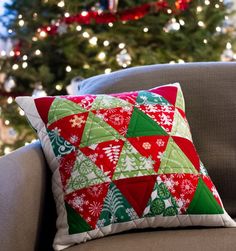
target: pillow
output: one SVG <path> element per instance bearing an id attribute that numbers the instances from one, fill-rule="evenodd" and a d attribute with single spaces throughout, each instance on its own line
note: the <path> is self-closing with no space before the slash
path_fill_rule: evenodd
<path id="1" fill-rule="evenodd" d="M 103 94 L 95 95 L 44 97 L 39 98 L 27 97 L 17 97 L 16 101 L 24 111 L 31 124 L 36 130 L 40 139 L 46 157 L 53 174 L 52 183 L 58 214 L 57 226 L 58 230 L 53 245 L 55 250 L 61 250 L 74 244 L 135 228 L 160 227 L 215 226 L 236 227 L 235 223 L 226 212 L 218 193 L 196 151 L 185 114 L 184 98 L 179 83 L 162 86 L 153 89 L 107 95 Z"/>

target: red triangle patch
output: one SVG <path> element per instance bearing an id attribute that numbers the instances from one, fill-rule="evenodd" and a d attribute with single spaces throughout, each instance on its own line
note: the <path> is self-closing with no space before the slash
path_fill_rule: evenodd
<path id="1" fill-rule="evenodd" d="M 139 216 L 140 217 L 141 217 L 150 197 L 153 190 L 154 184 L 155 184 L 157 175 L 153 175 L 151 176 L 144 176 L 131 178 L 127 178 L 113 181 L 117 187 L 121 192 Z"/>
<path id="2" fill-rule="evenodd" d="M 196 190 L 198 183 L 199 176 L 198 175 L 188 174 L 163 174 L 165 175 L 160 175 L 160 177 L 176 201 L 182 213 L 185 213 L 189 206 L 192 200 Z"/>
<path id="3" fill-rule="evenodd" d="M 122 135 L 125 136 L 127 132 L 130 120 L 132 115 L 133 107 L 124 107 L 126 108 L 121 107 L 117 107 L 117 108 L 108 109 L 104 109 L 96 110 L 92 111 L 94 114 L 101 118 L 108 124 L 111 126 L 118 132 Z"/>
<path id="4" fill-rule="evenodd" d="M 108 182 L 97 185 L 94 185 L 87 188 L 85 188 L 81 189 L 69 194 L 65 195 L 65 200 L 75 211 L 79 213 L 82 218 L 94 229 L 95 229 L 98 220 L 103 207 L 104 201 L 108 191 L 109 186 L 110 182 Z"/>
<path id="5" fill-rule="evenodd" d="M 204 182 L 209 189 L 212 193 L 219 205 L 222 207 L 222 205 L 220 197 L 212 181 L 208 176 L 203 175 L 201 176 Z"/>
<path id="6" fill-rule="evenodd" d="M 176 136 L 172 136 L 172 137 L 175 142 L 180 148 L 183 152 L 188 158 L 194 166 L 199 173 L 200 170 L 200 160 L 196 150 L 192 142 L 187 139 L 180 137 Z"/>
<path id="7" fill-rule="evenodd" d="M 161 86 L 154 89 L 148 91 L 151 92 L 152 92 L 160 95 L 164 97 L 168 102 L 174 106 L 175 106 L 177 95 L 178 88 L 175 86 Z"/>
<path id="8" fill-rule="evenodd" d="M 64 192 L 65 190 L 65 188 L 69 179 L 71 175 L 71 172 L 74 166 L 76 160 L 77 152 L 75 151 L 66 155 L 61 158 L 60 159 L 59 166 L 59 170 L 61 178 L 61 180 L 63 187 Z"/>
<path id="9" fill-rule="evenodd" d="M 48 122 L 48 115 L 51 105 L 55 98 L 56 97 L 43 97 L 41 98 L 36 98 L 34 101 L 39 114 L 42 120 L 45 124 L 46 126 Z"/>
<path id="10" fill-rule="evenodd" d="M 146 105 L 142 105 L 138 106 L 138 110 L 139 109 L 149 116 L 151 118 L 159 125 L 168 133 L 170 133 L 172 128 L 174 117 L 175 108 L 172 106 L 165 106 L 157 104 L 158 105 L 152 105 L 150 106 Z"/>
<path id="11" fill-rule="evenodd" d="M 125 93 L 111 94 L 111 96 L 118 98 L 119 98 L 128 102 L 133 105 L 136 103 L 137 95 L 138 97 L 138 92 L 123 92 Z"/>
<path id="12" fill-rule="evenodd" d="M 130 143 L 136 148 L 139 153 L 147 158 L 151 156 L 152 160 L 156 161 L 155 162 L 154 167 L 154 171 L 157 172 L 159 172 L 158 171 L 160 164 L 161 157 L 165 150 L 169 139 L 169 136 L 163 136 L 159 135 L 161 136 L 144 136 L 132 138 L 127 138 Z"/>
<path id="13" fill-rule="evenodd" d="M 114 172 L 120 156 L 124 143 L 124 141 L 120 140 L 114 140 L 110 141 L 104 142 L 101 143 L 92 145 L 88 147 L 80 148 L 81 152 L 82 152 L 98 166 L 108 177 L 112 178 Z"/>
<path id="14" fill-rule="evenodd" d="M 94 95 L 89 95 L 89 94 L 85 96 L 62 96 L 62 97 L 75 103 L 79 105 L 85 109 L 88 110 L 92 107 L 93 102 L 96 98 L 98 96 Z"/>
<path id="15" fill-rule="evenodd" d="M 48 129 L 51 130 L 57 130 L 59 136 L 63 138 L 67 141 L 73 145 L 78 147 L 80 143 L 84 129 L 88 115 L 88 112 L 84 112 L 86 113 L 74 114 L 70 115 L 60 119 L 50 125 L 49 125 Z"/>

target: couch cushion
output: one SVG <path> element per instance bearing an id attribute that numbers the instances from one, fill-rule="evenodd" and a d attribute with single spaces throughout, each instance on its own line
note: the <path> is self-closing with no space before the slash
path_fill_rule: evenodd
<path id="1" fill-rule="evenodd" d="M 151 231 L 121 234 L 111 236 L 81 244 L 82 245 L 70 247 L 64 251 L 102 251 L 106 250 L 119 251 L 128 251 L 132 250 L 139 251 L 167 251 L 176 250 L 187 251 L 191 250 L 198 251 L 213 251 L 211 250 L 220 251 L 234 251 L 236 246 L 236 229 L 219 229 L 212 228 L 208 229 L 187 229 L 183 230 L 177 229 L 173 230 Z"/>
<path id="2" fill-rule="evenodd" d="M 219 63 L 192 63 L 176 65 L 156 65 L 136 67 L 125 70 L 114 72 L 110 74 L 97 76 L 82 81 L 78 94 L 97 93 L 111 93 L 151 88 L 159 84 L 170 83 L 176 81 L 180 82 L 184 93 L 188 119 L 190 124 L 194 142 L 202 161 L 207 167 L 208 171 L 220 193 L 226 209 L 232 217 L 236 217 L 236 193 L 230 191 L 236 191 L 236 94 L 236 63 Z"/>

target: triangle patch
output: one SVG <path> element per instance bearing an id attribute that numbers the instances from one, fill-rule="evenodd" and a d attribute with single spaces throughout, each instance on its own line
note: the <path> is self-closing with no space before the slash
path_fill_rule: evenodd
<path id="1" fill-rule="evenodd" d="M 177 92 L 178 90 L 177 86 L 173 85 L 168 85 L 170 86 L 160 86 L 156 88 L 150 90 L 150 92 L 152 92 L 160 95 L 165 98 L 168 102 L 174 106 L 175 106 L 177 96 Z"/>
<path id="2" fill-rule="evenodd" d="M 223 214 L 224 212 L 222 208 L 218 203 L 202 179 L 203 178 L 199 178 L 199 180 L 198 185 L 193 198 L 187 210 L 187 214 L 198 214 L 196 215 L 203 214 Z"/>
<path id="3" fill-rule="evenodd" d="M 48 126 L 48 129 L 52 131 L 56 130 L 59 135 L 71 144 L 75 146 L 79 146 L 81 138 L 83 134 L 84 129 L 88 115 L 88 112 L 84 112 L 86 113 L 82 113 L 70 115 L 60 119 L 53 123 Z"/>
<path id="4" fill-rule="evenodd" d="M 141 217 L 150 197 L 153 190 L 154 185 L 156 181 L 156 175 L 152 175 L 154 176 L 146 176 L 130 178 L 126 179 L 122 179 L 114 181 L 115 184 L 120 191 L 134 209 L 138 215 L 140 217 Z"/>
<path id="5" fill-rule="evenodd" d="M 68 180 L 67 184 L 65 188 L 65 193 L 68 194 L 80 189 L 81 189 L 94 185 L 100 184 L 102 183 L 111 181 L 107 174 L 107 173 L 104 172 L 99 168 L 88 158 L 81 152 L 78 150 L 75 164 L 71 172 L 70 178 Z"/>
<path id="6" fill-rule="evenodd" d="M 169 138 L 169 136 L 143 136 L 141 137 L 130 138 L 126 139 L 132 144 L 130 145 L 134 146 L 137 151 L 141 154 L 147 158 L 151 157 L 155 162 L 153 165 L 154 167 L 154 171 L 157 172 L 159 168 L 160 164 L 160 160 L 166 148 Z"/>
<path id="7" fill-rule="evenodd" d="M 114 183 L 111 183 L 106 197 L 104 201 L 103 209 L 102 209 L 99 220 L 97 223 L 97 227 L 102 227 L 118 222 L 125 222 L 134 220 L 139 218 L 136 212 L 129 203 Z"/>
<path id="8" fill-rule="evenodd" d="M 63 98 L 67 98 L 66 99 L 71 101 L 77 104 L 88 111 L 92 106 L 93 103 L 96 98 L 96 95 L 85 94 L 87 95 L 85 96 L 62 96 Z"/>
<path id="9" fill-rule="evenodd" d="M 198 172 L 192 163 L 182 151 L 172 138 L 173 137 L 170 137 L 166 149 L 164 153 L 161 157 L 161 162 L 160 167 L 158 171 L 158 174 L 177 173 L 183 173 L 198 174 Z"/>
<path id="10" fill-rule="evenodd" d="M 113 175 L 112 180 L 114 180 L 133 177 L 138 176 L 151 175 L 155 175 L 156 173 L 154 170 L 154 165 L 153 167 L 154 161 L 150 158 L 146 158 L 139 153 L 128 141 L 126 141 L 122 149 L 115 171 Z"/>
<path id="11" fill-rule="evenodd" d="M 103 204 L 108 191 L 109 183 L 103 183 L 98 185 L 94 185 L 90 187 L 81 189 L 69 194 L 65 195 L 65 200 L 83 219 L 92 229 L 95 229 L 98 220 L 103 207 Z"/>
<path id="12" fill-rule="evenodd" d="M 133 107 L 115 107 L 117 108 L 107 109 L 102 109 L 93 111 L 93 112 L 95 115 L 103 120 L 123 136 L 125 136 L 127 132 L 131 116 L 132 115 Z"/>
<path id="13" fill-rule="evenodd" d="M 195 148 L 192 142 L 187 139 L 181 137 L 173 136 L 172 137 L 174 141 L 188 158 L 194 166 L 199 173 L 200 170 L 200 160 Z"/>
<path id="14" fill-rule="evenodd" d="M 138 95 L 138 92 L 137 92 L 133 91 L 135 92 L 131 92 L 117 93 L 111 94 L 111 96 L 118 98 L 127 102 L 132 105 L 134 105 L 136 103 L 136 99 Z"/>
<path id="15" fill-rule="evenodd" d="M 130 122 L 126 136 L 127 137 L 149 136 L 154 135 L 168 135 L 161 126 L 160 126 L 155 122 L 147 115 L 138 109 L 139 108 L 134 107 L 134 108 Z"/>
<path id="16" fill-rule="evenodd" d="M 58 97 L 54 99 L 50 108 L 48 116 L 48 124 L 51 124 L 56 121 L 64 117 L 74 114 L 78 114 L 81 112 L 86 112 L 86 110 L 80 106 L 69 100 Z"/>
<path id="17" fill-rule="evenodd" d="M 35 105 L 39 114 L 45 125 L 47 125 L 48 121 L 48 116 L 49 110 L 55 98 L 56 97 L 40 97 L 42 98 L 38 98 L 34 99 Z"/>
<path id="18" fill-rule="evenodd" d="M 120 156 L 124 143 L 124 141 L 120 140 L 114 140 L 112 141 L 103 142 L 101 143 L 92 145 L 88 147 L 80 148 L 81 152 L 83 152 L 90 160 L 96 164 L 96 166 L 100 168 L 108 177 L 112 178 L 114 172 Z"/>
<path id="19" fill-rule="evenodd" d="M 159 176 L 158 176 L 151 195 L 148 203 L 144 211 L 143 216 L 144 217 L 151 217 L 159 215 L 164 216 L 174 216 L 178 214 L 178 206 L 175 200 L 172 196 L 170 192 Z"/>
<path id="20" fill-rule="evenodd" d="M 65 206 L 67 213 L 67 220 L 69 227 L 69 233 L 70 235 L 73 234 L 86 232 L 92 230 L 91 226 L 71 207 L 67 202 L 65 202 Z"/>
<path id="21" fill-rule="evenodd" d="M 166 174 L 164 175 L 160 175 L 161 180 L 162 180 L 169 191 L 177 203 L 178 209 L 181 213 L 181 214 L 186 213 L 186 211 L 190 203 L 191 202 L 197 187 L 199 177 L 198 175 L 188 174 Z"/>
<path id="22" fill-rule="evenodd" d="M 80 144 L 80 148 L 85 147 L 94 144 L 96 144 L 107 141 L 119 139 L 123 138 L 117 131 L 101 119 L 91 112 L 90 111 L 84 129 L 84 130 Z"/>
<path id="23" fill-rule="evenodd" d="M 165 105 L 165 106 L 157 104 L 158 105 L 141 105 L 137 107 L 147 115 L 160 126 L 168 133 L 170 133 L 172 128 L 174 116 L 175 108 L 172 106 Z"/>
<path id="24" fill-rule="evenodd" d="M 106 109 L 114 108 L 119 107 L 131 107 L 131 105 L 130 103 L 126 101 L 115 97 L 110 95 L 104 95 L 100 94 L 102 95 L 97 95 L 97 96 L 92 105 L 91 110 Z"/>
<path id="25" fill-rule="evenodd" d="M 159 95 L 152 92 L 144 91 L 139 91 L 138 94 L 138 98 L 137 96 L 136 103 L 139 105 L 158 105 L 156 104 L 165 105 L 170 105 L 168 101 L 166 99 Z"/>

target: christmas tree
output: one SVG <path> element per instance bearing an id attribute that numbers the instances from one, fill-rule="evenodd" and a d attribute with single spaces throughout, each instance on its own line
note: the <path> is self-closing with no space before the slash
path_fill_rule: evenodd
<path id="1" fill-rule="evenodd" d="M 161 0 L 157 1 L 139 0 L 135 1 L 125 0 L 121 1 L 115 0 L 89 0 L 85 1 L 67 0 L 13 0 L 5 6 L 7 10 L 5 15 L 9 17 L 6 26 L 13 45 L 11 51 L 2 51 L 0 56 L 0 155 L 1 155 L 32 141 L 35 137 L 24 118 L 24 113 L 17 106 L 14 101 L 14 96 L 25 95 L 33 95 L 37 96 L 66 94 L 66 88 L 74 77 L 86 78 L 95 75 L 133 66 L 161 63 L 178 63 L 198 61 L 216 61 L 221 60 L 230 61 L 235 59 L 233 35 L 234 29 L 229 19 L 230 10 L 223 0 Z"/>

